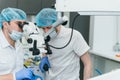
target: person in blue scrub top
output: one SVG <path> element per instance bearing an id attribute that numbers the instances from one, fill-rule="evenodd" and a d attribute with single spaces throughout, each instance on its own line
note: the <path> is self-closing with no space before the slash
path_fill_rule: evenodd
<path id="1" fill-rule="evenodd" d="M 21 25 L 25 22 L 26 18 L 26 14 L 23 10 L 15 8 L 6 8 L 2 10 L 0 14 L 0 80 L 33 80 L 33 71 L 29 68 L 24 68 L 23 63 L 23 59 L 24 61 L 23 56 L 24 56 L 22 46 L 19 41 L 23 35 L 23 31 L 20 25 Z"/>

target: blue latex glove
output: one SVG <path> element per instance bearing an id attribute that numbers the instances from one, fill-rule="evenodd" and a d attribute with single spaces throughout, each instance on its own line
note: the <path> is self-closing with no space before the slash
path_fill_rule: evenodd
<path id="1" fill-rule="evenodd" d="M 24 68 L 19 71 L 15 73 L 16 80 L 25 80 L 23 79 L 28 80 L 33 80 L 33 76 L 34 78 L 32 69 L 28 68 Z"/>
<path id="2" fill-rule="evenodd" d="M 46 56 L 42 58 L 40 63 L 39 66 L 40 69 L 42 73 L 43 73 L 49 69 L 51 67 L 49 61 L 48 62 L 48 57 Z M 46 66 L 47 69 L 45 69 Z"/>
<path id="3" fill-rule="evenodd" d="M 32 79 L 29 79 L 27 78 L 21 80 L 44 80 L 41 76 L 35 75 L 34 76 Z"/>

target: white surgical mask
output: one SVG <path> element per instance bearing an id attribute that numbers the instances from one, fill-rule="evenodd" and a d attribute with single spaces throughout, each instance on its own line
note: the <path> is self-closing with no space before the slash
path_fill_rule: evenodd
<path id="1" fill-rule="evenodd" d="M 55 30 L 49 34 L 50 38 L 51 39 L 57 38 L 55 37 L 58 35 L 56 31 Z"/>
<path id="2" fill-rule="evenodd" d="M 23 34 L 24 33 L 20 32 L 14 30 L 8 35 L 10 36 L 12 40 L 16 41 L 22 38 Z"/>

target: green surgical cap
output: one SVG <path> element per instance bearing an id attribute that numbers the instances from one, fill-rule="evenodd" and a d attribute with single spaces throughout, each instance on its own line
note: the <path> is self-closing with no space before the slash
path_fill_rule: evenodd
<path id="1" fill-rule="evenodd" d="M 55 9 L 49 8 L 45 8 L 41 10 L 36 16 L 36 22 L 37 26 L 42 27 L 50 26 L 51 25 L 55 22 L 56 22 L 57 18 L 57 13 Z"/>
<path id="2" fill-rule="evenodd" d="M 0 16 L 0 28 L 2 28 L 2 23 L 5 21 L 18 20 L 26 20 L 26 14 L 23 10 L 15 8 L 6 8 L 2 10 Z"/>

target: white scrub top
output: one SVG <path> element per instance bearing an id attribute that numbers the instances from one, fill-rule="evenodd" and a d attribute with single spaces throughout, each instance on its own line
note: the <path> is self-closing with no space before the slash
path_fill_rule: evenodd
<path id="1" fill-rule="evenodd" d="M 78 31 L 74 30 L 73 33 L 72 39 L 69 45 L 66 47 L 62 49 L 55 49 L 50 47 L 52 51 L 52 54 L 48 56 L 51 66 L 52 67 L 48 70 L 50 71 L 46 73 L 46 80 L 80 80 L 79 77 L 80 63 L 79 65 L 80 61 L 80 56 L 82 56 L 85 52 L 89 50 L 89 47 L 86 42 L 82 36 Z M 57 37 L 49 42 L 49 44 L 57 47 L 62 47 L 67 44 L 70 38 L 71 34 L 71 30 L 70 28 L 66 28 L 62 26 L 61 29 L 61 30 Z"/>
<path id="2" fill-rule="evenodd" d="M 15 44 L 15 48 L 10 45 L 6 39 L 1 29 L 0 32 L 0 75 L 2 75 L 10 73 L 14 73 L 21 69 L 22 67 L 23 69 L 23 60 L 24 52 L 23 54 L 22 44 L 21 46 L 20 42 L 16 42 Z"/>

